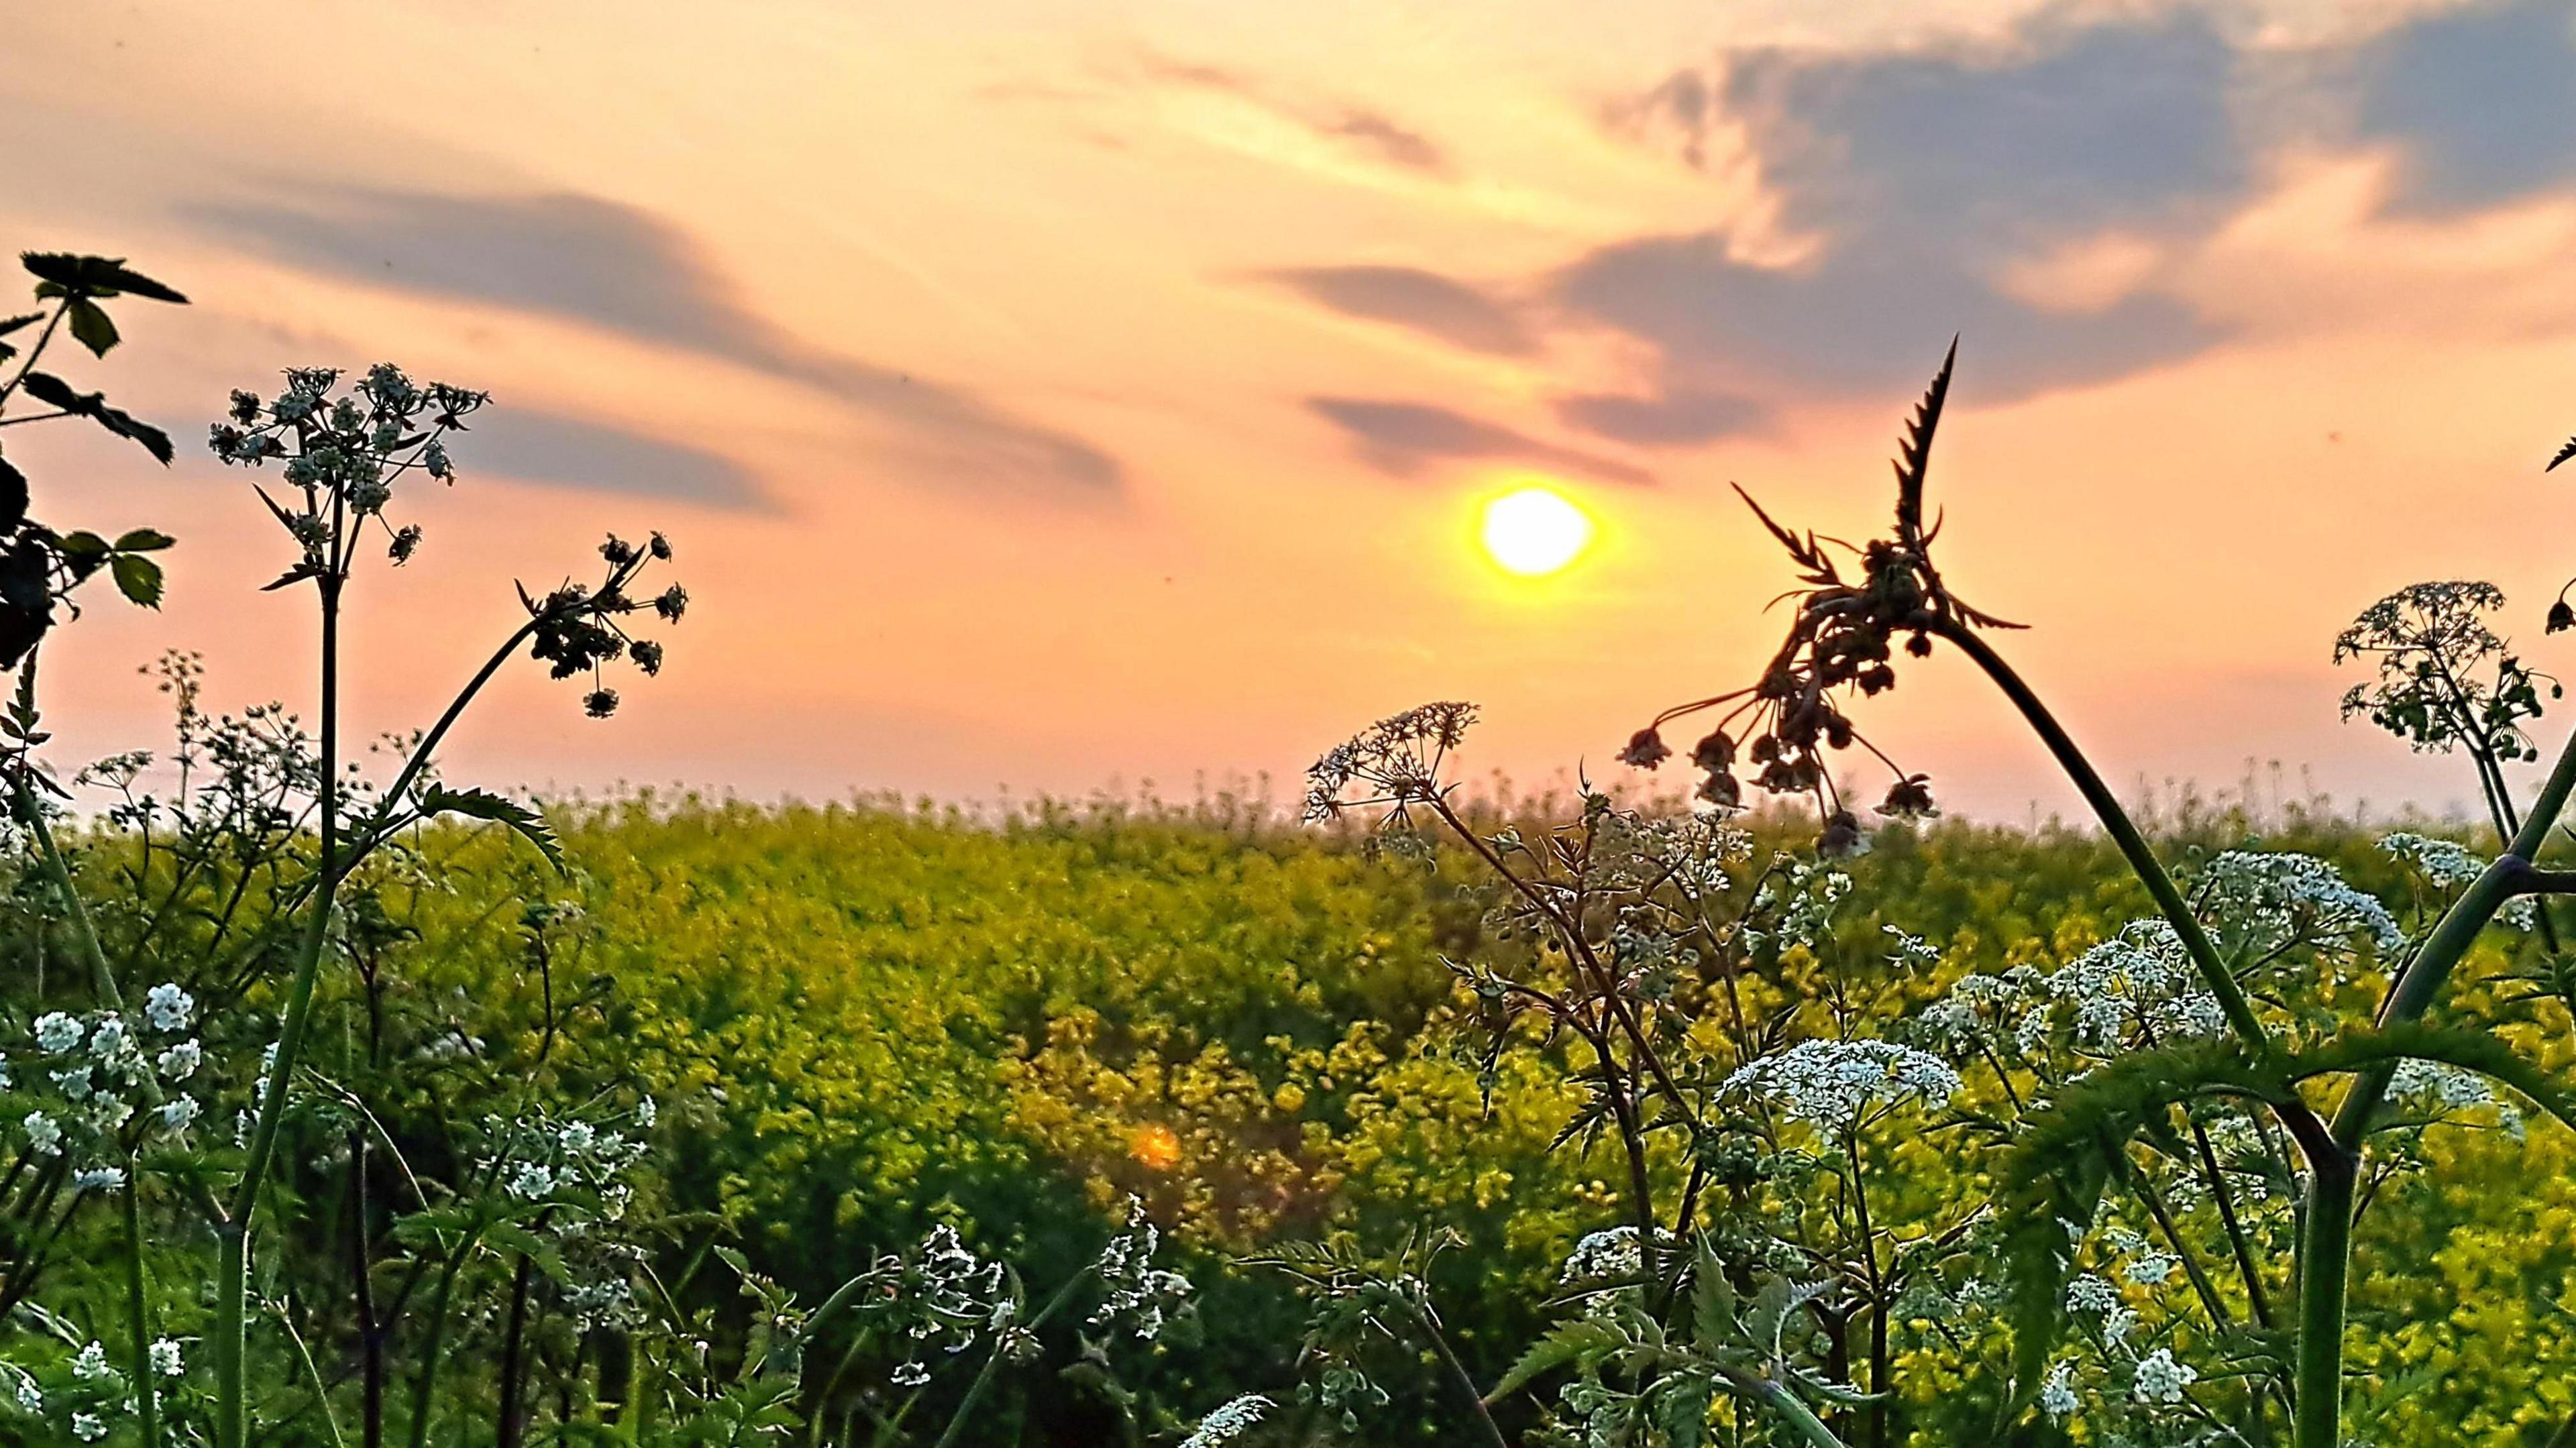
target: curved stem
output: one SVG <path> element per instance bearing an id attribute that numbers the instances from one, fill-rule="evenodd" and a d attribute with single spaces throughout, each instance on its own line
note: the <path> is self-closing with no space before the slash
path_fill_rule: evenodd
<path id="1" fill-rule="evenodd" d="M 127 1243 L 126 1280 L 130 1325 L 133 1336 L 132 1370 L 136 1387 L 136 1409 L 143 1448 L 160 1448 L 158 1386 L 152 1364 L 149 1301 L 144 1274 L 144 1239 L 141 1227 L 137 1162 L 129 1154 L 122 1194 Z"/>
<path id="2" fill-rule="evenodd" d="M 2181 941 L 2235 1032 L 2256 1055 L 2270 1055 L 2272 1045 L 2243 991 L 2149 845 L 2097 772 L 2034 692 L 1991 647 L 1966 624 L 1945 620 L 1932 630 L 1967 654 L 2014 703 L 2085 799 Z"/>

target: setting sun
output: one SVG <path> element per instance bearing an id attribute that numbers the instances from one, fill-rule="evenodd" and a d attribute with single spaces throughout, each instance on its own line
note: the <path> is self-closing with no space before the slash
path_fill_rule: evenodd
<path id="1" fill-rule="evenodd" d="M 1489 556 L 1506 571 L 1523 576 L 1540 576 L 1560 571 L 1580 555 L 1591 542 L 1596 528 L 1590 516 L 1558 491 L 1542 486 L 1528 486 L 1491 500 L 1483 510 L 1481 540 Z"/>

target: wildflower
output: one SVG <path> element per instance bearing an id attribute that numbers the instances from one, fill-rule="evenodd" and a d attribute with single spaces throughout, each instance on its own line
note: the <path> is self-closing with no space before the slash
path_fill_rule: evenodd
<path id="1" fill-rule="evenodd" d="M 148 994 L 145 1005 L 146 1018 L 154 1029 L 167 1033 L 173 1033 L 186 1030 L 192 1022 L 196 1004 L 192 995 L 174 983 L 163 983 L 153 987 Z"/>
<path id="2" fill-rule="evenodd" d="M 202 1049 L 197 1041 L 187 1039 L 164 1050 L 157 1059 L 157 1069 L 163 1079 L 173 1081 L 186 1080 L 198 1069 L 202 1058 Z"/>
<path id="3" fill-rule="evenodd" d="M 51 1072 L 51 1077 L 58 1091 L 67 1099 L 76 1103 L 89 1100 L 94 1088 L 91 1066 L 84 1065 Z"/>
<path id="4" fill-rule="evenodd" d="M 176 1378 L 183 1374 L 181 1345 L 173 1339 L 161 1338 L 151 1344 L 148 1351 L 152 1370 L 159 1376 Z"/>
<path id="5" fill-rule="evenodd" d="M 630 645 L 629 654 L 637 666 L 648 676 L 657 675 L 664 661 L 665 653 L 663 644 L 652 640 L 638 640 Z"/>
<path id="6" fill-rule="evenodd" d="M 107 1434 L 107 1425 L 98 1415 L 85 1411 L 73 1413 L 71 1420 L 71 1428 L 76 1438 L 84 1442 L 95 1442 Z"/>
<path id="7" fill-rule="evenodd" d="M 2061 1419 L 2076 1411 L 2081 1404 L 2073 1388 L 2073 1376 L 2077 1364 L 2069 1358 L 2053 1366 L 2043 1381 L 2039 1398 L 2040 1406 L 2054 1418 Z"/>
<path id="8" fill-rule="evenodd" d="M 1204 1417 L 1190 1437 L 1183 1441 L 1181 1448 L 1220 1448 L 1259 1423 L 1274 1403 L 1264 1395 L 1246 1394 L 1229 1401 Z"/>
<path id="9" fill-rule="evenodd" d="M 124 1169 L 112 1166 L 85 1169 L 75 1174 L 72 1180 L 73 1187 L 77 1190 L 114 1190 L 122 1187 L 127 1179 Z"/>
<path id="10" fill-rule="evenodd" d="M 1637 731 L 1617 755 L 1619 762 L 1633 767 L 1653 770 L 1671 756 L 1672 750 L 1662 739 L 1658 730 L 1651 726 Z"/>
<path id="11" fill-rule="evenodd" d="M 200 1103 L 192 1095 L 180 1094 L 165 1102 L 158 1110 L 164 1129 L 175 1132 L 185 1130 L 197 1119 L 201 1111 Z"/>
<path id="12" fill-rule="evenodd" d="M 22 1125 L 28 1136 L 31 1148 L 37 1155 L 50 1156 L 59 1154 L 62 1140 L 62 1131 L 59 1123 L 41 1111 L 31 1111 L 23 1118 Z"/>
<path id="13" fill-rule="evenodd" d="M 1131 1197 L 1126 1227 L 1105 1246 L 1096 1269 L 1104 1290 L 1104 1299 L 1089 1321 L 1094 1327 L 1121 1318 L 1130 1320 L 1134 1337 L 1148 1341 L 1159 1335 L 1168 1312 L 1185 1305 L 1194 1288 L 1181 1274 L 1151 1268 L 1151 1259 L 1159 1243 L 1159 1234 L 1145 1213 L 1142 1202 Z"/>
<path id="14" fill-rule="evenodd" d="M 2094 1274 L 2082 1274 L 2070 1280 L 2066 1293 L 2066 1306 L 2069 1311 L 2086 1312 L 2108 1312 L 2120 1305 L 2118 1291 L 2108 1280 Z"/>
<path id="15" fill-rule="evenodd" d="M 520 1162 L 514 1169 L 506 1185 L 511 1194 L 525 1200 L 534 1200 L 549 1195 L 555 1188 L 556 1176 L 552 1169 L 543 1164 L 534 1162 Z"/>
<path id="16" fill-rule="evenodd" d="M 2196 1369 L 2175 1360 L 2169 1348 L 2158 1348 L 2140 1359 L 2135 1370 L 2132 1394 L 2138 1402 L 2174 1404 L 2183 1401 L 2183 1390 L 2199 1378 Z"/>
<path id="17" fill-rule="evenodd" d="M 565 1151 L 578 1154 L 590 1151 L 597 1138 L 597 1132 L 589 1123 L 577 1120 L 566 1123 L 558 1131 L 558 1142 Z"/>
<path id="18" fill-rule="evenodd" d="M 423 536 L 423 529 L 418 524 L 407 524 L 396 532 L 388 546 L 388 558 L 398 566 L 406 563 L 414 556 Z"/>
<path id="19" fill-rule="evenodd" d="M 109 1377 L 112 1371 L 107 1362 L 105 1350 L 102 1343 L 93 1339 L 76 1354 L 73 1364 L 73 1371 L 76 1377 L 85 1381 L 98 1381 Z"/>
<path id="20" fill-rule="evenodd" d="M 654 601 L 655 610 L 664 621 L 675 623 L 680 621 L 688 605 L 689 597 L 684 587 L 675 583 L 666 588 Z"/>
<path id="21" fill-rule="evenodd" d="M 15 1401 L 22 1410 L 31 1413 L 40 1413 L 43 1409 L 45 1400 L 41 1389 L 34 1379 L 22 1374 L 17 1381 L 14 1392 Z"/>
<path id="22" fill-rule="evenodd" d="M 130 1045 L 123 1019 L 110 1016 L 98 1020 L 89 1040 L 88 1049 L 93 1058 L 102 1063 L 111 1061 Z"/>
<path id="23" fill-rule="evenodd" d="M 33 1028 L 34 1039 L 40 1050 L 49 1053 L 67 1052 L 78 1046 L 85 1033 L 78 1019 L 66 1013 L 57 1011 L 46 1013 L 36 1021 Z"/>
<path id="24" fill-rule="evenodd" d="M 1854 1128 L 1866 1111 L 1916 1100 L 1927 1106 L 1945 1105 L 1960 1088 L 1960 1078 L 1950 1066 L 1926 1052 L 1880 1040 L 1807 1040 L 1778 1055 L 1759 1059 L 1737 1069 L 1721 1086 L 1721 1094 L 1739 1091 L 1760 1096 L 1832 1136 Z"/>
<path id="25" fill-rule="evenodd" d="M 930 1375 L 928 1367 L 917 1359 L 912 1359 L 896 1367 L 892 1374 L 892 1382 L 897 1387 L 916 1388 L 928 1383 Z"/>
<path id="26" fill-rule="evenodd" d="M 2123 1267 L 2123 1276 L 2131 1283 L 2143 1286 L 2160 1285 L 2169 1278 L 2178 1265 L 2177 1258 L 2156 1252 L 2133 1259 Z"/>

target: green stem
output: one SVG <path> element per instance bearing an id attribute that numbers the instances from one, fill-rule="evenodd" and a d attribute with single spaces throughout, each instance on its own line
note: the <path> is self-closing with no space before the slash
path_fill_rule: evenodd
<path id="1" fill-rule="evenodd" d="M 2236 1034 L 2257 1056 L 2269 1056 L 2272 1045 L 2246 996 L 2147 842 L 2088 760 L 2030 687 L 1973 629 L 1963 623 L 1944 622 L 1934 630 L 1965 652 L 2011 700 L 2077 788 L 2183 944 Z"/>
<path id="2" fill-rule="evenodd" d="M 286 1107 L 289 1081 L 299 1058 L 341 875 L 338 853 L 338 632 L 340 595 L 337 578 L 327 576 L 319 581 L 321 615 L 318 881 L 297 955 L 280 1034 L 220 1250 L 216 1308 L 217 1448 L 244 1448 L 247 1443 L 246 1389 L 247 1246 L 260 1191 L 274 1154 Z"/>
<path id="3" fill-rule="evenodd" d="M 93 987 L 103 1007 L 110 1010 L 122 1010 L 121 994 L 107 962 L 90 913 L 75 884 L 66 859 L 31 787 L 21 778 L 16 789 L 19 817 L 36 839 L 49 876 L 62 895 L 73 932 L 93 975 Z"/>
<path id="4" fill-rule="evenodd" d="M 433 1298 L 428 1336 L 422 1350 L 424 1358 L 414 1385 L 410 1431 L 410 1448 L 426 1448 L 431 1424 L 431 1413 L 437 1380 L 441 1367 L 454 1285 L 479 1236 L 480 1224 L 468 1233 L 447 1262 Z"/>
<path id="5" fill-rule="evenodd" d="M 135 1380 L 140 1437 L 144 1448 L 158 1448 L 160 1441 L 157 1383 L 151 1360 L 150 1314 L 144 1267 L 144 1239 L 141 1226 L 137 1164 L 129 1154 L 122 1196 L 128 1251 L 126 1267 L 128 1309 L 133 1340 L 132 1372 Z"/>
<path id="6" fill-rule="evenodd" d="M 1845 1444 L 1786 1386 L 1773 1379 L 1736 1370 L 1724 1370 L 1739 1389 L 1769 1407 L 1788 1423 L 1811 1448 L 1846 1448 Z"/>
<path id="7" fill-rule="evenodd" d="M 987 1391 L 1002 1359 L 1003 1339 L 997 1334 L 991 1350 L 963 1396 L 955 1413 L 933 1448 L 952 1448 Z M 1096 1275 L 1099 1266 L 1095 1262 L 1066 1282 L 1025 1325 L 1030 1332 L 1038 1330 L 1071 1300 L 1076 1291 Z"/>
<path id="8" fill-rule="evenodd" d="M 2360 1172 L 2357 1152 L 2309 1151 L 2310 1194 L 2299 1246 L 2299 1325 L 2294 1441 L 2298 1448 L 2340 1448 L 2340 1400 L 2343 1371 L 2343 1347 L 2354 1200 Z"/>

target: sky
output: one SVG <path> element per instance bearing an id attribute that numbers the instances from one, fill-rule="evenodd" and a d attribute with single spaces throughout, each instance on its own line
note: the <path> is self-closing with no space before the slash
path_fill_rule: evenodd
<path id="1" fill-rule="evenodd" d="M 62 524 L 177 534 L 163 613 L 93 607 L 47 665 L 65 749 L 150 747 L 164 726 L 144 665 L 168 646 L 203 652 L 214 706 L 311 696 L 310 601 L 259 592 L 286 554 L 246 484 L 197 443 L 232 386 L 271 387 L 285 366 L 384 361 L 494 394 L 448 488 L 407 490 L 391 511 L 428 532 L 420 558 L 358 584 L 350 710 L 362 735 L 420 727 L 518 617 L 511 586 L 589 572 L 601 533 L 667 532 L 694 602 L 664 669 L 603 723 L 532 665 L 506 676 L 449 751 L 450 777 L 563 791 L 680 784 L 767 798 L 891 790 L 959 801 L 1254 785 L 1288 797 L 1305 762 L 1373 718 L 1433 698 L 1483 706 L 1464 766 L 1538 788 L 1579 768 L 1617 780 L 1617 746 L 1658 707 L 1748 682 L 1777 641 L 1788 568 L 1729 485 L 1800 525 L 1858 539 L 1883 522 L 1897 427 L 1956 333 L 1960 370 L 1931 473 L 1945 576 L 1979 606 L 2033 626 L 2001 644 L 2125 790 L 2325 794 L 2381 813 L 2464 803 L 2469 776 L 2338 717 L 2332 636 L 2372 599 L 2419 578 L 2493 578 L 2535 666 L 2576 674 L 2539 619 L 2576 564 L 2566 477 L 2539 468 L 2576 425 L 2576 10 L 2560 0 L 2027 4 L 1995 0 L 1247 3 L 456 0 L 431 8 L 315 0 L 0 2 L 0 242 L 119 256 L 191 294 L 190 308 L 120 307 L 127 347 L 62 369 L 184 440 L 167 471 L 108 437 L 30 427 L 7 444 Z M 1913 665 L 1863 725 L 1960 812 L 2010 821 L 2072 808 L 2048 761 L 1962 659 Z M 1480 505 L 1535 480 L 1593 515 L 1598 541 L 1562 574 L 1512 578 L 1475 547 Z"/>

